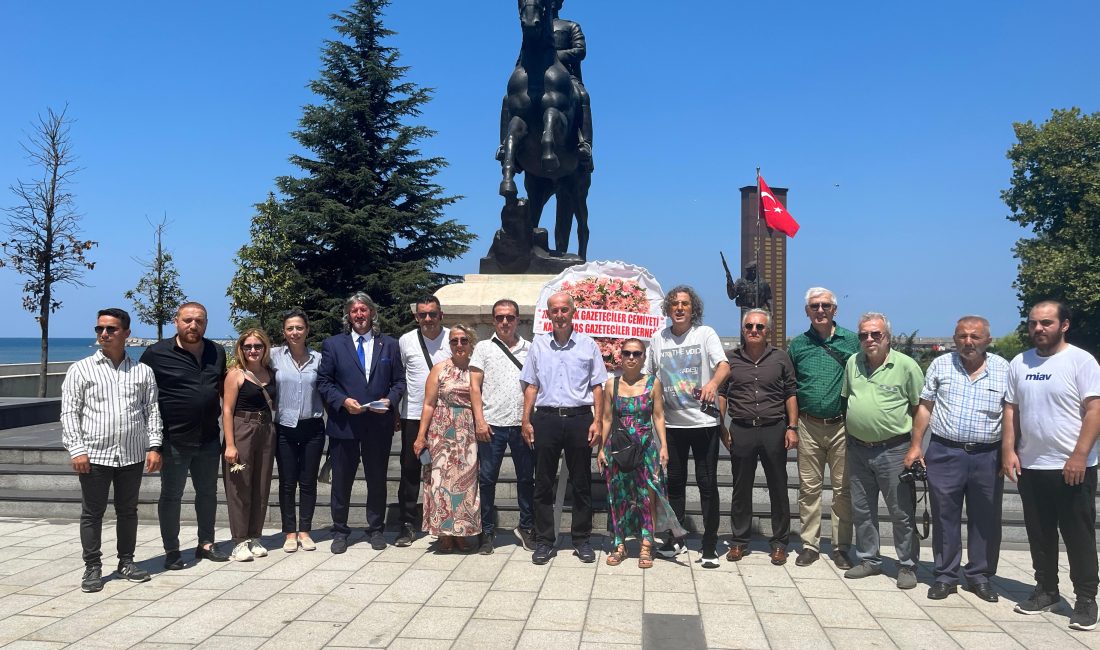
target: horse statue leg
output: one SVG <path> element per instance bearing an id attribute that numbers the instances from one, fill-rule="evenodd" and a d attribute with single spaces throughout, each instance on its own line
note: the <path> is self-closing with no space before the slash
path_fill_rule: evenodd
<path id="1" fill-rule="evenodd" d="M 524 183 L 528 201 L 528 214 L 530 221 L 530 227 L 532 231 L 539 227 L 542 212 L 547 202 L 554 192 L 554 180 L 543 177 L 537 176 L 527 171 L 524 175 Z"/>
<path id="2" fill-rule="evenodd" d="M 576 203 L 576 197 L 573 176 L 561 178 L 556 185 L 555 251 L 563 254 L 568 252 L 569 242 L 572 224 Z"/>
<path id="3" fill-rule="evenodd" d="M 515 116 L 509 120 L 507 134 L 503 141 L 502 172 L 503 176 L 499 190 L 500 195 L 506 198 L 516 198 L 518 194 L 518 189 L 514 181 L 514 176 L 516 172 L 516 161 L 518 145 L 529 131 L 526 123 L 521 117 Z"/>
<path id="4" fill-rule="evenodd" d="M 579 168 L 572 176 L 575 181 L 575 195 L 574 210 L 577 220 L 578 248 L 578 255 L 587 262 L 587 248 L 589 237 L 587 198 L 591 184 L 591 172 Z"/>
<path id="5" fill-rule="evenodd" d="M 560 163 L 556 151 L 564 142 L 567 123 L 566 117 L 558 108 L 549 107 L 544 110 L 543 130 L 541 139 L 542 151 L 542 166 L 545 173 L 552 174 L 559 169 Z"/>

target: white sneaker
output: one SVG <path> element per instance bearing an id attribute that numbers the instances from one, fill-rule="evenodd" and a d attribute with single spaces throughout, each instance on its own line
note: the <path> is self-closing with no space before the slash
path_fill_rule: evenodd
<path id="1" fill-rule="evenodd" d="M 266 549 L 261 544 L 258 539 L 252 539 L 247 542 L 251 550 L 251 554 L 255 557 L 266 557 L 268 554 Z"/>
<path id="2" fill-rule="evenodd" d="M 253 561 L 253 555 L 248 546 L 248 541 L 246 540 L 236 545 L 230 557 L 233 561 L 244 562 L 248 562 Z"/>

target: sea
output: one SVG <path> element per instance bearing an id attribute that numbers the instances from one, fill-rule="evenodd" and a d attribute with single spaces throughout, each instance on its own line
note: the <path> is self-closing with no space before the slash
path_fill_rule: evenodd
<path id="1" fill-rule="evenodd" d="M 0 338 L 0 364 L 38 363 L 40 359 L 41 347 L 41 339 L 36 337 L 25 338 Z M 49 341 L 48 356 L 50 362 L 76 361 L 91 355 L 96 351 L 95 337 L 61 338 L 50 337 Z M 127 352 L 132 359 L 138 360 L 145 349 L 144 347 L 128 347 Z"/>

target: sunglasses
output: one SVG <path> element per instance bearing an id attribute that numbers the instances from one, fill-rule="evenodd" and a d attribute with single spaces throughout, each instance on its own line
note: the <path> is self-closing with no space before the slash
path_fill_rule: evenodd
<path id="1" fill-rule="evenodd" d="M 758 323 L 748 323 L 743 326 L 746 331 L 756 331 L 761 332 L 766 329 L 766 325 Z"/>
<path id="2" fill-rule="evenodd" d="M 450 345 L 466 345 L 470 343 L 470 339 L 466 337 L 457 337 L 449 340 Z"/>
<path id="3" fill-rule="evenodd" d="M 623 359 L 630 358 L 640 358 L 644 356 L 645 352 L 640 350 L 623 350 L 621 353 Z"/>
<path id="4" fill-rule="evenodd" d="M 105 332 L 109 335 L 113 335 L 118 332 L 119 332 L 121 328 L 113 326 L 95 326 L 94 331 L 97 336 L 102 334 Z"/>
<path id="5" fill-rule="evenodd" d="M 875 341 L 879 341 L 884 337 L 884 332 L 880 331 L 871 331 L 869 332 L 859 332 L 858 337 L 860 341 L 864 341 L 869 338 Z"/>
<path id="6" fill-rule="evenodd" d="M 493 316 L 495 322 L 499 323 L 508 322 L 514 322 L 517 318 L 517 316 L 512 314 L 498 314 Z"/>
<path id="7" fill-rule="evenodd" d="M 428 312 L 419 312 L 414 315 L 418 320 L 427 319 L 438 319 L 441 315 L 439 311 L 432 311 Z"/>
<path id="8" fill-rule="evenodd" d="M 266 346 L 263 344 L 242 344 L 242 350 L 247 351 L 260 351 L 264 350 Z"/>
<path id="9" fill-rule="evenodd" d="M 812 303 L 806 306 L 812 311 L 828 311 L 836 306 L 831 303 Z"/>

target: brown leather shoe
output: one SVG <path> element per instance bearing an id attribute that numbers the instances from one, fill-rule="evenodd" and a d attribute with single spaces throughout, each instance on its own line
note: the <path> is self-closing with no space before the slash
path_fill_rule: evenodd
<path id="1" fill-rule="evenodd" d="M 772 548 L 770 555 L 772 565 L 780 566 L 786 563 L 788 554 L 785 548 L 779 547 Z"/>
<path id="2" fill-rule="evenodd" d="M 749 553 L 749 549 L 745 546 L 735 545 L 730 547 L 730 548 L 726 555 L 726 560 L 732 562 L 740 561 L 743 557 Z"/>

